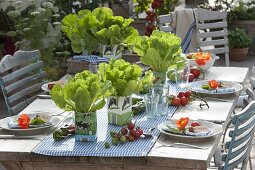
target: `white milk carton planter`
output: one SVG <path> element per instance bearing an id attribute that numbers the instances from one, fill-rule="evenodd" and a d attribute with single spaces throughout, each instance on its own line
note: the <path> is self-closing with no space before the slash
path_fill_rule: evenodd
<path id="1" fill-rule="evenodd" d="M 75 112 L 75 141 L 84 142 L 91 141 L 95 141 L 97 137 L 97 117 L 96 112 L 92 112 L 86 113 Z"/>
<path id="2" fill-rule="evenodd" d="M 103 57 L 109 58 L 110 59 L 112 58 L 117 59 L 122 57 L 122 51 L 118 49 L 120 48 L 117 47 L 119 47 L 118 45 L 114 45 L 113 47 L 105 45 L 102 45 L 102 49 Z"/>
<path id="3" fill-rule="evenodd" d="M 131 121 L 133 117 L 132 106 L 132 97 L 130 96 L 125 97 L 123 96 L 111 96 L 107 98 L 108 117 L 108 121 L 110 125 L 111 124 L 122 126 L 125 125 Z"/>

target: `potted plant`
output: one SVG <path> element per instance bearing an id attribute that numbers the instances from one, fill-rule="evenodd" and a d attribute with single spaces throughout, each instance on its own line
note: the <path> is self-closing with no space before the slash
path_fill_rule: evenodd
<path id="1" fill-rule="evenodd" d="M 75 111 L 75 141 L 96 141 L 97 131 L 97 122 L 96 111 L 104 107 L 106 103 L 105 99 L 112 94 L 114 90 L 112 86 L 110 81 L 106 80 L 107 81 L 101 81 L 98 75 L 93 74 L 86 70 L 86 71 L 76 74 L 74 79 L 70 81 L 62 87 L 58 83 L 53 87 L 51 91 L 51 96 L 53 100 L 59 108 L 69 111 Z"/>
<path id="2" fill-rule="evenodd" d="M 255 26 L 255 2 L 253 1 L 238 1 L 240 2 L 232 3 L 232 7 L 229 13 L 228 14 L 228 18 L 230 18 L 231 19 L 229 24 L 227 24 L 240 29 L 244 29 L 250 38 L 252 38 L 253 42 L 250 46 L 249 50 L 248 55 L 255 55 L 255 36 L 254 32 Z"/>
<path id="3" fill-rule="evenodd" d="M 246 59 L 249 48 L 250 43 L 251 45 L 251 40 L 244 31 L 244 30 L 236 28 L 237 29 L 230 30 L 228 36 L 230 52 L 230 59 L 234 61 L 242 61 Z"/>
<path id="4" fill-rule="evenodd" d="M 121 125 L 121 126 L 126 124 L 130 122 L 133 116 L 132 109 L 132 99 L 131 95 L 147 89 L 152 85 L 151 83 L 153 80 L 152 72 L 147 72 L 142 79 L 142 68 L 137 65 L 127 62 L 122 59 L 115 60 L 111 59 L 109 64 L 105 63 L 101 63 L 99 66 L 98 73 L 104 82 L 108 80 L 112 82 L 112 86 L 114 87 L 115 91 L 112 95 L 108 97 L 107 101 L 108 115 L 108 122 L 111 124 Z"/>
<path id="5" fill-rule="evenodd" d="M 173 67 L 181 68 L 183 67 L 185 62 L 185 58 L 181 55 L 181 46 L 180 48 L 181 39 L 177 36 L 173 34 L 160 31 L 156 30 L 155 29 L 150 37 L 144 36 L 138 36 L 134 41 L 134 47 L 133 49 L 140 57 L 141 55 L 140 59 L 143 64 L 148 65 L 152 68 L 154 76 L 159 79 L 161 83 L 165 81 L 167 71 L 170 66 Z"/>
<path id="6" fill-rule="evenodd" d="M 113 58 L 118 58 L 121 56 L 121 52 L 120 47 L 130 36 L 134 35 L 138 35 L 138 31 L 129 25 L 134 20 L 130 19 L 125 19 L 120 16 L 114 16 L 112 10 L 106 7 L 101 7 L 93 10 L 94 11 L 86 10 L 82 10 L 77 13 L 79 14 L 70 14 L 64 17 L 62 21 L 62 30 L 67 36 L 71 41 L 72 48 L 74 52 L 78 53 L 83 52 L 86 50 L 90 53 L 98 48 L 99 44 L 104 57 Z"/>

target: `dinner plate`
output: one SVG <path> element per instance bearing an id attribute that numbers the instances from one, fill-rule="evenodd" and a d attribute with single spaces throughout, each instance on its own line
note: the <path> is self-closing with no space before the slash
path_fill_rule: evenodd
<path id="1" fill-rule="evenodd" d="M 54 82 L 49 82 L 44 84 L 43 84 L 41 88 L 43 90 L 46 92 L 50 92 L 50 89 L 48 89 L 48 84 L 57 84 Z"/>
<path id="2" fill-rule="evenodd" d="M 48 87 L 49 84 L 60 84 L 61 86 L 65 84 L 65 82 L 59 81 L 52 81 L 54 82 L 49 82 L 42 85 L 41 88 L 43 90 L 47 92 L 50 92 L 50 89 Z"/>
<path id="3" fill-rule="evenodd" d="M 210 133 L 204 136 L 192 136 L 180 134 L 172 133 L 168 131 L 164 130 L 164 129 L 168 128 L 167 125 L 174 126 L 175 126 L 175 124 L 176 120 L 169 120 L 167 121 L 162 123 L 157 126 L 159 127 L 157 127 L 161 133 L 165 134 L 173 138 L 180 139 L 188 139 L 195 140 L 199 139 L 199 140 L 203 139 L 207 139 L 215 136 L 219 134 L 223 131 L 221 126 L 217 124 L 211 122 L 205 121 L 198 121 L 201 125 L 206 126 L 210 129 Z M 189 127 L 190 125 L 190 123 L 194 121 L 190 120 L 188 124 Z"/>
<path id="4" fill-rule="evenodd" d="M 50 116 L 49 117 L 47 121 L 46 120 L 46 124 L 41 126 L 39 125 L 36 126 L 36 125 L 30 127 L 26 129 L 17 128 L 15 127 L 11 128 L 9 125 L 9 124 L 12 120 L 12 122 L 18 121 L 16 120 L 21 116 L 19 115 L 14 115 L 16 116 L 7 117 L 3 119 L 0 120 L 0 127 L 4 130 L 14 134 L 36 134 L 44 132 L 48 129 L 53 127 L 57 125 L 60 121 L 61 120 L 57 117 L 48 115 Z M 31 121 L 38 113 L 36 114 L 28 114 L 28 115 L 30 118 Z"/>
<path id="5" fill-rule="evenodd" d="M 219 83 L 220 81 L 223 85 L 223 86 L 222 90 L 221 90 L 217 92 L 213 92 L 209 90 L 206 90 L 202 88 L 202 84 L 203 85 L 209 84 L 208 83 L 209 80 L 202 80 L 204 81 L 199 81 L 193 82 L 189 84 L 189 87 L 191 91 L 205 94 L 230 94 L 235 93 L 242 90 L 243 88 L 243 87 L 240 83 L 228 81 L 222 81 L 218 80 Z M 227 89 L 233 88 L 234 89 L 233 91 L 229 90 L 224 90 L 224 88 Z"/>

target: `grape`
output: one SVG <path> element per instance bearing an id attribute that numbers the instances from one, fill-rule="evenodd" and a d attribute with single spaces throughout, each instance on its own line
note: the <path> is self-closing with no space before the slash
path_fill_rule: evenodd
<path id="1" fill-rule="evenodd" d="M 110 148 L 110 146 L 111 146 L 109 142 L 105 142 L 104 146 L 105 144 L 105 148 Z"/>
<path id="2" fill-rule="evenodd" d="M 120 138 L 120 142 L 123 143 L 127 142 L 126 141 L 126 138 L 123 134 Z"/>

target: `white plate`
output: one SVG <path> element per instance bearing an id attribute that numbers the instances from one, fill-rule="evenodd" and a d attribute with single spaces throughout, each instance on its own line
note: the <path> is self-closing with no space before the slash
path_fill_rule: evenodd
<path id="1" fill-rule="evenodd" d="M 49 82 L 44 84 L 43 84 L 41 88 L 43 90 L 47 92 L 51 92 L 50 91 L 48 88 L 48 84 L 56 84 L 56 82 Z"/>
<path id="2" fill-rule="evenodd" d="M 243 88 L 243 87 L 240 83 L 227 81 L 223 81 L 217 80 L 217 81 L 222 83 L 224 87 L 229 88 L 234 88 L 234 91 L 227 91 L 223 92 L 211 93 L 209 90 L 197 91 L 197 89 L 202 89 L 202 85 L 207 85 L 209 80 L 202 80 L 204 81 L 199 81 L 193 82 L 188 85 L 191 91 L 200 93 L 209 94 L 230 94 L 235 93 L 242 90 Z"/>
<path id="3" fill-rule="evenodd" d="M 41 89 L 47 92 L 50 92 L 50 89 L 48 89 L 48 84 L 60 84 L 62 86 L 66 83 L 63 81 L 52 81 L 54 82 L 49 82 L 42 85 Z"/>
<path id="4" fill-rule="evenodd" d="M 167 125 L 174 126 L 175 126 L 175 124 L 176 120 L 169 120 L 167 121 L 162 123 L 157 126 L 159 127 L 157 127 L 161 133 L 168 135 L 174 138 L 181 139 L 190 139 L 194 140 L 199 139 L 205 139 L 213 137 L 219 134 L 223 131 L 221 126 L 217 124 L 211 122 L 205 121 L 198 121 L 201 125 L 206 126 L 211 130 L 211 131 L 212 132 L 205 136 L 191 136 L 179 134 L 171 133 L 164 130 L 166 127 L 167 129 Z M 188 127 L 192 121 L 193 122 L 191 119 L 188 124 Z"/>
<path id="5" fill-rule="evenodd" d="M 44 132 L 48 129 L 57 125 L 60 121 L 61 120 L 57 117 L 53 116 L 49 116 L 49 118 L 47 122 L 48 124 L 46 125 L 35 127 L 25 129 L 17 128 L 10 128 L 8 124 L 8 122 L 11 120 L 9 119 L 16 120 L 20 117 L 20 115 L 16 115 L 11 117 L 7 117 L 5 118 L 0 120 L 0 127 L 4 130 L 5 130 L 14 134 L 35 134 Z M 31 119 L 37 115 L 38 114 L 28 114 L 28 115 L 30 118 Z"/>

